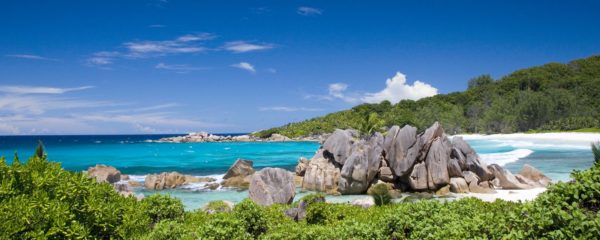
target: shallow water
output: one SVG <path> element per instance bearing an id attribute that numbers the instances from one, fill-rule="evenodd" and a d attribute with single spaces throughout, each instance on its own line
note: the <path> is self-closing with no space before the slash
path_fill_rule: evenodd
<path id="1" fill-rule="evenodd" d="M 104 164 L 114 166 L 123 173 L 130 175 L 133 180 L 142 181 L 147 174 L 169 171 L 175 171 L 198 176 L 211 176 L 219 180 L 231 164 L 238 158 L 253 160 L 255 168 L 271 167 L 294 168 L 299 157 L 311 158 L 320 145 L 315 142 L 243 143 L 157 143 L 152 141 L 169 135 L 127 135 L 105 136 L 0 136 L 0 155 L 7 156 L 8 163 L 16 150 L 23 160 L 32 154 L 39 138 L 44 142 L 50 160 L 60 162 L 66 170 L 80 171 L 96 164 Z M 502 165 L 513 173 L 518 173 L 525 162 L 539 169 L 554 180 L 565 181 L 569 179 L 569 175 L 572 170 L 589 168 L 593 162 L 592 155 L 589 149 L 589 142 L 575 139 L 524 139 L 518 136 L 512 137 L 500 136 L 496 138 L 465 136 L 465 140 L 475 149 L 486 162 Z M 187 209 L 198 208 L 213 200 L 226 200 L 238 202 L 247 197 L 247 192 L 228 189 L 208 190 L 200 183 L 179 189 L 159 191 L 182 199 Z M 328 197 L 328 201 L 337 202 L 348 202 L 365 196 L 346 196 Z M 146 195 L 156 193 L 141 189 L 135 190 Z M 298 193 L 297 199 L 307 193 Z"/>

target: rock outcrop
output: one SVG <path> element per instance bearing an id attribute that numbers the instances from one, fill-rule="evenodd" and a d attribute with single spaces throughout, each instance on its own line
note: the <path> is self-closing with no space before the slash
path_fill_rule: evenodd
<path id="1" fill-rule="evenodd" d="M 293 176 L 292 174 L 284 169 L 278 168 L 264 168 L 256 173 L 252 178 L 249 189 L 249 196 L 251 200 L 260 205 L 266 206 L 277 203 L 282 204 L 288 204 L 292 203 L 295 195 L 295 186 Z"/>
<path id="2" fill-rule="evenodd" d="M 249 160 L 238 159 L 227 171 L 223 178 L 222 187 L 229 187 L 241 189 L 247 189 L 250 184 L 251 176 L 256 172 L 253 168 L 253 161 Z"/>
<path id="3" fill-rule="evenodd" d="M 470 145 L 459 136 L 449 139 L 440 124 L 436 122 L 422 133 L 418 135 L 417 128 L 407 125 L 402 128 L 394 126 L 389 129 L 385 137 L 378 133 L 362 139 L 356 131 L 338 129 L 325 140 L 321 148 L 309 162 L 299 162 L 296 173 L 300 177 L 304 169 L 303 190 L 309 190 L 325 192 L 332 194 L 362 194 L 373 184 L 378 181 L 389 183 L 401 191 L 426 192 L 444 195 L 450 192 L 459 193 L 473 192 L 478 193 L 493 193 L 495 188 L 512 189 L 526 189 L 538 186 L 545 186 L 551 180 L 531 166 L 526 165 L 521 173 L 514 175 L 500 166 L 493 164 L 489 166 L 480 158 Z"/>
<path id="4" fill-rule="evenodd" d="M 88 168 L 87 172 L 88 176 L 93 177 L 95 178 L 97 182 L 115 183 L 121 180 L 121 172 L 115 168 L 111 166 L 101 165 L 103 164 L 97 164 L 96 166 Z"/>
<path id="5" fill-rule="evenodd" d="M 261 138 L 250 135 L 227 136 L 217 135 L 212 134 L 205 132 L 193 132 L 183 136 L 179 136 L 163 138 L 156 141 L 159 142 L 181 143 L 194 142 L 274 142 L 297 141 L 312 141 L 321 142 L 323 137 L 320 135 L 299 137 L 295 138 L 290 138 L 286 136 L 279 134 L 275 133 L 270 136 L 266 138 Z"/>
<path id="6" fill-rule="evenodd" d="M 238 159 L 228 170 L 224 176 L 223 178 L 226 179 L 233 177 L 244 176 L 252 175 L 254 172 L 253 165 L 253 161 L 249 160 Z"/>
<path id="7" fill-rule="evenodd" d="M 304 176 L 305 173 L 309 163 L 309 160 L 303 157 L 301 157 L 298 161 L 298 163 L 296 167 L 295 168 L 295 172 L 297 176 Z"/>
<path id="8" fill-rule="evenodd" d="M 146 189 L 151 190 L 158 190 L 174 188 L 182 185 L 186 182 L 186 178 L 184 175 L 177 172 L 165 172 L 158 174 L 151 174 L 146 176 L 144 181 L 144 185 Z"/>
<path id="9" fill-rule="evenodd" d="M 306 169 L 302 185 L 303 190 L 324 192 L 335 195 L 339 194 L 338 189 L 338 183 L 341 176 L 340 169 L 335 166 L 330 160 L 324 157 L 324 153 L 321 148 L 311 159 Z"/>

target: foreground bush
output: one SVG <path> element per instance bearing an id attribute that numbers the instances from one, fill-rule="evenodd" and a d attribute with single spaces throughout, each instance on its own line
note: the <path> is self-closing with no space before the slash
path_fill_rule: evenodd
<path id="1" fill-rule="evenodd" d="M 218 212 L 211 215 L 201 210 L 184 212 L 180 201 L 163 195 L 153 195 L 139 202 L 134 197 L 124 197 L 114 191 L 111 185 L 97 183 L 83 174 L 62 170 L 59 164 L 48 162 L 44 154 L 37 154 L 22 165 L 17 157 L 10 166 L 4 159 L 0 159 L 0 239 L 241 239 L 451 239 L 596 239 L 600 234 L 600 220 L 597 215 L 600 208 L 600 163 L 585 171 L 577 171 L 572 174 L 573 182 L 553 184 L 534 201 L 525 203 L 514 203 L 499 200 L 491 203 L 472 198 L 467 198 L 449 202 L 425 200 L 414 203 L 390 204 L 366 209 L 346 204 L 329 204 L 319 201 L 322 195 L 309 195 L 303 200 L 313 202 L 307 206 L 306 218 L 297 222 L 285 216 L 283 212 L 292 206 L 286 205 L 260 206 L 247 199 L 238 203 L 231 212 Z"/>

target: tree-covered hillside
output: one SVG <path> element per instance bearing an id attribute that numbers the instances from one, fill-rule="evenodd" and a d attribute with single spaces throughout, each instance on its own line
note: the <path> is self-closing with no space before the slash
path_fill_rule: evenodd
<path id="1" fill-rule="evenodd" d="M 566 64 L 555 63 L 519 70 L 497 80 L 492 79 L 489 75 L 483 75 L 470 80 L 466 91 L 433 96 L 416 101 L 404 100 L 396 104 L 384 101 L 379 104 L 361 104 L 349 110 L 332 113 L 325 116 L 262 131 L 254 134 L 262 137 L 277 133 L 293 137 L 332 132 L 335 128 L 348 128 L 361 129 L 376 116 L 384 126 L 411 124 L 422 130 L 437 120 L 451 133 L 502 133 L 521 132 L 531 130 L 572 130 L 584 128 L 600 128 L 600 54 L 584 59 L 576 60 Z"/>

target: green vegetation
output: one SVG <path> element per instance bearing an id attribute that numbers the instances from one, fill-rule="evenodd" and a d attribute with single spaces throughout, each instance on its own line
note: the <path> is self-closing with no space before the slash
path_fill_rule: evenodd
<path id="1" fill-rule="evenodd" d="M 305 136 L 332 132 L 337 128 L 353 128 L 366 133 L 380 128 L 365 127 L 365 120 L 375 113 L 378 119 L 382 121 L 382 126 L 402 125 L 409 124 L 415 126 L 421 131 L 436 121 L 440 122 L 449 133 L 501 133 L 524 132 L 531 130 L 554 131 L 569 131 L 588 128 L 600 129 L 600 90 L 600 56 L 594 56 L 584 59 L 576 60 L 566 64 L 552 63 L 541 66 L 516 71 L 497 80 L 493 80 L 488 74 L 469 80 L 467 91 L 438 95 L 416 101 L 404 100 L 392 105 L 388 100 L 377 104 L 362 104 L 349 110 L 332 113 L 325 116 L 262 131 L 255 133 L 256 136 L 265 137 L 275 133 L 279 133 L 289 137 Z"/>
<path id="2" fill-rule="evenodd" d="M 589 170 L 575 171 L 570 182 L 553 184 L 533 202 L 515 203 L 500 200 L 489 203 L 471 197 L 449 202 L 433 200 L 423 200 L 413 203 L 385 204 L 367 209 L 347 204 L 330 204 L 319 201 L 324 196 L 317 194 L 306 196 L 301 201 L 311 202 L 307 208 L 306 218 L 297 222 L 284 215 L 284 211 L 292 206 L 286 205 L 260 206 L 247 199 L 237 204 L 231 212 L 219 212 L 211 214 L 201 210 L 185 212 L 179 200 L 167 196 L 153 195 L 141 201 L 120 195 L 108 183 L 98 183 L 82 173 L 62 170 L 58 163 L 47 162 L 45 154 L 32 156 L 25 164 L 16 159 L 10 166 L 2 157 L 0 164 L 0 239 L 236 239 L 467 239 L 594 239 L 600 236 L 600 164 L 597 144 L 593 146 L 596 163 Z"/>
<path id="3" fill-rule="evenodd" d="M 600 142 L 597 143 L 593 144 L 592 145 L 592 151 L 594 158 L 596 164 L 600 164 Z"/>

